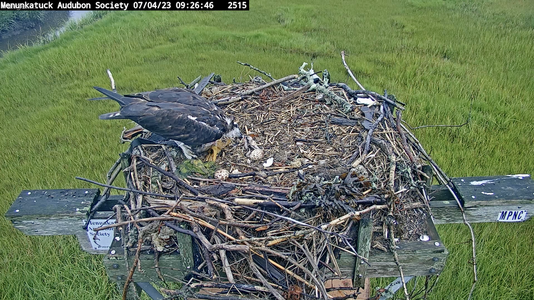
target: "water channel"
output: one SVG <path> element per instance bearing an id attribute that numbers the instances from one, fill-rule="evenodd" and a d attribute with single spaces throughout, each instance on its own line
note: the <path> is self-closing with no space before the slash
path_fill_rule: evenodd
<path id="1" fill-rule="evenodd" d="M 65 30 L 65 27 L 68 21 L 72 21 L 76 22 L 91 12 L 89 11 L 53 11 L 45 14 L 40 25 L 34 28 L 14 30 L 7 32 L 0 32 L 0 57 L 3 51 L 16 50 L 22 45 L 31 45 L 35 42 L 38 42 L 40 39 L 49 34 L 59 34 Z"/>

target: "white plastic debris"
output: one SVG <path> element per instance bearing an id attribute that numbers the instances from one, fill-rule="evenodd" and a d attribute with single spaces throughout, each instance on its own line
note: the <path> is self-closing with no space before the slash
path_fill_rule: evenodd
<path id="1" fill-rule="evenodd" d="M 376 105 L 377 103 L 378 102 L 370 98 L 363 98 L 359 97 L 357 98 L 356 99 L 356 103 L 360 105 L 368 105 L 366 106 Z"/>
<path id="2" fill-rule="evenodd" d="M 274 158 L 272 157 L 268 159 L 267 160 L 265 163 L 263 163 L 264 168 L 267 168 L 272 166 L 274 161 Z"/>

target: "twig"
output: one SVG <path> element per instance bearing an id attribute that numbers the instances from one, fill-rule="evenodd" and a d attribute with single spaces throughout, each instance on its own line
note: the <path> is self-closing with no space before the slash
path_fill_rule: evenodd
<path id="1" fill-rule="evenodd" d="M 273 250 L 269 248 L 261 247 L 256 250 L 263 251 L 269 253 L 286 260 L 303 271 L 308 277 L 310 277 L 315 284 L 315 287 L 319 288 L 320 291 L 322 296 L 325 300 L 328 300 L 328 295 L 326 291 L 326 289 L 323 282 L 319 281 L 310 271 L 295 260 L 290 256 L 284 255 Z"/>
<path id="2" fill-rule="evenodd" d="M 402 284 L 406 299 L 407 300 L 411 299 L 408 293 L 408 292 L 404 275 L 399 259 L 396 249 L 396 246 L 394 232 L 393 227 L 390 223 L 389 225 L 390 239 L 391 246 L 391 250 L 394 256 L 394 259 L 399 271 Z"/>
<path id="3" fill-rule="evenodd" d="M 396 122 L 397 130 L 399 133 L 401 137 L 401 143 L 407 155 L 412 163 L 416 163 L 416 162 L 409 148 L 408 147 L 406 140 L 406 136 L 403 129 L 402 130 L 402 126 L 400 126 L 400 122 L 402 121 L 402 114 L 401 110 L 397 110 L 397 115 Z"/>
<path id="4" fill-rule="evenodd" d="M 138 231 L 138 243 L 136 251 L 136 254 L 134 259 L 133 264 L 131 267 L 123 289 L 122 300 L 126 300 L 127 298 L 128 287 L 131 281 L 132 281 L 133 275 L 137 266 L 139 262 L 139 258 L 141 250 L 141 247 L 143 243 L 143 238 L 141 235 L 141 229 L 138 225 L 137 223 L 134 223 Z M 131 220 L 135 220 L 130 210 L 127 205 L 123 205 L 124 209 L 125 208 L 129 215 Z M 127 251 L 125 251 L 126 255 Z"/>
<path id="5" fill-rule="evenodd" d="M 188 88 L 188 84 L 183 81 L 180 76 L 177 76 L 177 78 L 184 87 Z"/>
<path id="6" fill-rule="evenodd" d="M 214 267 L 213 262 L 211 259 L 210 254 L 209 252 L 218 250 L 219 249 L 214 249 L 213 245 L 210 243 L 201 231 L 197 223 L 193 222 L 190 222 L 190 227 L 191 225 L 192 230 L 197 236 L 198 241 L 200 241 L 202 254 L 207 265 L 208 269 L 208 270 L 209 279 L 215 279 Z"/>
<path id="7" fill-rule="evenodd" d="M 377 127 L 384 117 L 384 109 L 382 104 L 380 107 L 380 114 L 378 118 L 371 126 L 369 130 L 367 135 L 364 149 L 363 153 L 364 155 L 368 153 L 370 146 L 372 135 L 374 131 Z"/>
<path id="8" fill-rule="evenodd" d="M 399 109 L 403 110 L 405 109 L 404 107 L 406 104 L 398 100 L 394 101 L 375 92 L 370 91 L 366 90 L 353 90 L 344 83 L 336 83 L 332 85 L 334 85 L 341 88 L 347 92 L 351 96 L 355 98 L 360 94 L 364 94 L 368 96 L 369 97 L 378 99 L 387 102 L 387 103 L 392 105 Z"/>
<path id="9" fill-rule="evenodd" d="M 200 219 L 193 218 L 193 217 L 178 213 L 171 212 L 170 215 L 188 222 L 193 226 L 196 225 L 201 225 L 215 231 L 220 234 L 232 241 L 238 240 L 237 239 L 213 225 L 206 222 Z M 213 245 L 204 237 L 200 233 L 193 230 L 199 237 L 199 239 L 206 247 L 210 251 L 217 251 L 221 249 L 232 251 L 249 252 L 249 246 L 245 245 L 229 245 L 221 244 Z"/>
<path id="10" fill-rule="evenodd" d="M 311 288 L 315 288 L 315 286 L 311 284 L 303 278 L 297 274 L 287 268 L 286 268 L 275 261 L 269 258 L 268 257 L 267 261 L 277 268 L 283 271 L 290 276 L 303 283 L 309 287 Z M 271 248 L 258 248 L 259 251 L 266 251 L 264 252 L 273 251 L 269 249 Z M 262 257 L 262 255 L 256 251 L 255 250 L 251 250 L 251 254 L 252 253 L 258 256 Z M 278 255 L 282 255 L 276 252 Z M 268 249 L 268 251 L 265 250 Z M 288 257 L 283 257 L 286 258 Z"/>
<path id="11" fill-rule="evenodd" d="M 194 188 L 181 179 L 173 173 L 166 171 L 159 167 L 149 162 L 145 157 L 141 156 L 135 156 L 137 157 L 144 163 L 148 166 L 155 169 L 159 172 L 166 176 L 170 177 L 172 179 L 178 184 L 185 188 L 196 196 L 200 193 Z"/>
<path id="12" fill-rule="evenodd" d="M 270 292 L 267 288 L 259 286 L 256 286 L 248 284 L 231 283 L 219 282 L 195 282 L 188 285 L 192 288 L 205 288 L 203 287 L 212 288 L 222 288 L 230 290 L 234 289 L 248 291 L 253 291 Z"/>
<path id="13" fill-rule="evenodd" d="M 251 269 L 256 276 L 261 282 L 271 293 L 276 299 L 281 300 L 285 300 L 279 292 L 268 282 L 255 265 L 251 254 L 246 254 L 244 255 Z"/>
<path id="14" fill-rule="evenodd" d="M 386 209 L 389 207 L 386 205 L 374 205 L 360 211 L 354 211 L 346 214 L 338 218 L 333 220 L 326 224 L 322 225 L 321 224 L 321 229 L 325 230 L 330 226 L 334 226 L 338 225 L 344 221 L 351 218 L 367 213 L 374 210 Z"/>
<path id="15" fill-rule="evenodd" d="M 468 221 L 462 204 L 451 183 L 451 180 L 447 176 L 432 159 L 426 152 L 419 142 L 416 137 L 401 124 L 401 125 L 406 131 L 420 152 L 428 161 L 432 167 L 437 178 L 440 183 L 446 187 L 454 198 L 462 214 L 463 222 L 469 229 L 471 237 L 472 245 L 472 253 L 473 269 L 474 277 L 471 289 L 469 295 L 468 299 L 471 299 L 476 283 L 478 279 L 477 273 L 476 252 L 476 243 L 474 231 L 471 225 Z"/>
<path id="16" fill-rule="evenodd" d="M 113 189 L 129 192 L 134 193 L 145 195 L 160 197 L 171 199 L 175 199 L 176 197 L 175 195 L 161 194 L 149 192 L 147 192 L 130 188 L 124 188 L 106 184 L 101 183 L 88 179 L 81 177 L 76 176 L 75 179 L 88 182 L 99 186 L 112 188 Z"/>
<path id="17" fill-rule="evenodd" d="M 438 127 L 448 127 L 457 128 L 462 127 L 469 124 L 471 119 L 472 110 L 474 101 L 474 97 L 472 97 L 471 100 L 470 107 L 469 111 L 468 116 L 465 122 L 461 124 L 457 125 L 440 125 L 442 124 L 434 125 L 425 125 L 414 127 L 409 127 L 413 130 L 425 128 Z"/>
<path id="18" fill-rule="evenodd" d="M 276 80 L 270 82 L 262 86 L 246 91 L 241 93 L 237 96 L 229 98 L 225 98 L 217 100 L 212 101 L 213 103 L 221 105 L 229 104 L 235 102 L 239 101 L 243 99 L 242 97 L 246 95 L 249 95 L 266 88 L 286 81 L 298 78 L 298 76 L 296 75 L 290 75 L 283 78 Z"/>
<path id="19" fill-rule="evenodd" d="M 343 64 L 347 70 L 352 79 L 355 81 L 360 88 L 360 89 L 365 90 L 365 89 L 355 77 L 345 61 L 345 52 L 343 51 L 341 51 L 341 55 Z"/>
<path id="20" fill-rule="evenodd" d="M 268 77 L 272 80 L 274 81 L 275 80 L 271 75 L 271 74 L 257 68 L 247 63 L 243 63 L 243 62 L 238 61 L 236 62 L 242 65 L 247 66 L 253 70 L 254 70 Z"/>
<path id="21" fill-rule="evenodd" d="M 222 266 L 225 273 L 228 281 L 231 283 L 235 283 L 235 280 L 229 264 L 228 258 L 226 255 L 226 250 L 224 249 L 219 249 L 219 254 L 221 261 Z M 219 237 L 215 235 L 214 237 L 215 241 L 219 244 L 221 244 L 221 241 Z"/>
<path id="22" fill-rule="evenodd" d="M 176 231 L 177 232 L 188 235 L 196 239 L 198 239 L 198 237 L 193 231 L 186 229 L 184 229 L 168 221 L 164 221 L 165 226 L 166 226 Z M 160 216 L 152 209 L 147 209 L 148 212 L 152 215 L 156 217 Z"/>
<path id="23" fill-rule="evenodd" d="M 94 216 L 97 211 L 107 200 L 109 198 L 111 186 L 109 186 L 104 189 L 102 196 L 96 204 L 92 207 L 88 216 L 86 224 L 84 225 L 84 229 L 86 229 L 89 224 L 89 220 Z M 120 169 L 121 158 L 119 158 L 108 172 L 107 177 L 107 183 L 108 185 L 112 184 L 120 172 L 121 168 Z"/>

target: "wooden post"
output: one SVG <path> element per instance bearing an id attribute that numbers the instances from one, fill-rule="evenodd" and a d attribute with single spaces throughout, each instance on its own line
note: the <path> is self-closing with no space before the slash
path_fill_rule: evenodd
<path id="1" fill-rule="evenodd" d="M 371 244 L 372 236 L 372 230 L 373 224 L 372 219 L 369 215 L 365 215 L 359 222 L 357 249 L 358 254 L 365 259 L 369 259 L 370 248 Z M 358 256 L 355 260 L 353 280 L 353 287 L 365 287 L 365 279 L 367 276 L 367 263 L 360 258 Z"/>

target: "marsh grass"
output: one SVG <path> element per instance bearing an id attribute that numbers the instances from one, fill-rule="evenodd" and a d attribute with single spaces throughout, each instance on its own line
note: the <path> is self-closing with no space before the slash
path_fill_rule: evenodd
<path id="1" fill-rule="evenodd" d="M 534 80 L 534 2 L 521 0 L 469 1 L 405 0 L 401 1 L 306 1 L 305 5 L 291 1 L 252 1 L 249 12 L 112 12 L 79 28 L 74 27 L 49 43 L 8 53 L 0 61 L 0 143 L 2 147 L 0 158 L 0 214 L 4 214 L 22 189 L 79 188 L 92 186 L 74 179 L 76 175 L 104 182 L 106 171 L 128 145 L 118 143 L 122 127 L 132 125 L 127 121 L 99 121 L 97 115 L 118 109 L 113 101 L 85 101 L 98 95 L 93 86 L 110 87 L 105 69 L 112 69 L 119 91 L 125 93 L 179 85 L 176 75 L 188 80 L 212 72 L 221 73 L 225 82 L 244 81 L 257 74 L 235 61 L 247 62 L 280 77 L 295 73 L 302 62 L 313 62 L 316 70 L 329 69 L 334 81 L 352 84 L 341 63 L 339 54 L 342 49 L 348 53 L 347 61 L 357 77 L 367 89 L 381 92 L 386 89 L 408 104 L 404 117 L 411 126 L 430 124 L 461 124 L 468 118 L 470 103 L 474 101 L 469 125 L 461 128 L 432 128 L 416 130 L 416 134 L 433 157 L 450 176 L 477 176 L 522 173 L 534 173 L 533 142 Z M 81 251 L 74 237 L 30 237 L 19 233 L 5 218 L 0 218 L 0 299 L 119 299 L 114 286 L 108 282 L 99 256 L 92 256 Z M 534 269 L 529 267 L 534 259 L 534 233 L 531 220 L 521 224 L 479 224 L 474 226 L 478 239 L 479 281 L 474 299 L 534 299 Z M 460 225 L 441 225 L 438 229 L 451 254 L 446 267 L 430 299 L 466 299 L 472 279 L 467 228 Z"/>

